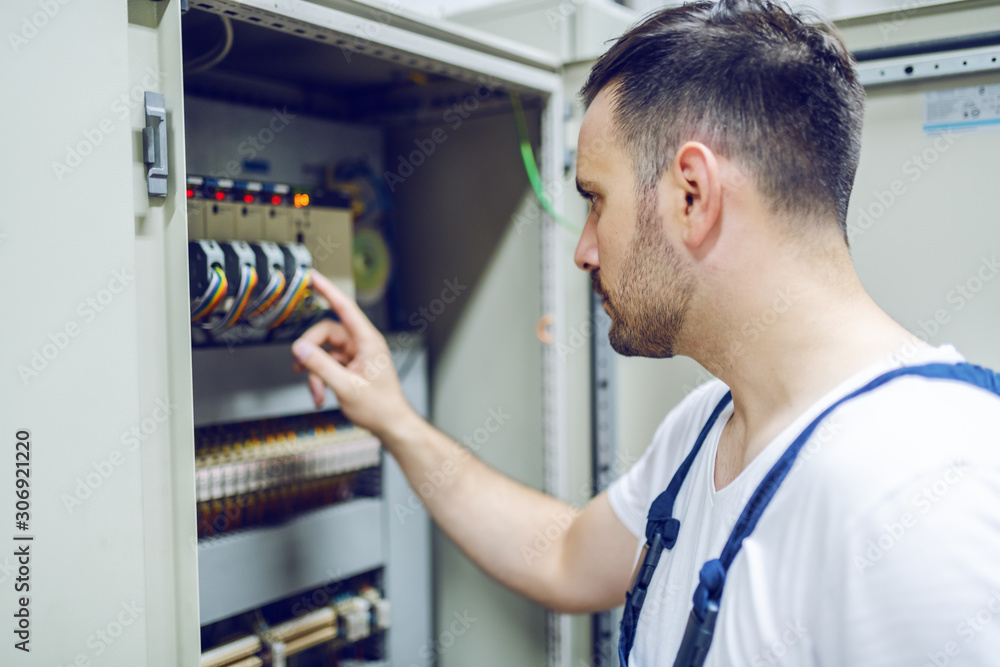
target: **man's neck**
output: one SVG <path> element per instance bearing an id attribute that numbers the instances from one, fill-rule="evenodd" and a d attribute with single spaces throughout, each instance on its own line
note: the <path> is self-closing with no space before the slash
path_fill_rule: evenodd
<path id="1" fill-rule="evenodd" d="M 729 320 L 725 334 L 701 337 L 691 356 L 732 389 L 734 413 L 725 429 L 716 470 L 717 489 L 727 484 L 799 415 L 842 382 L 905 345 L 929 347 L 892 320 L 869 298 L 852 272 L 837 283 L 826 280 L 772 281 L 772 285 L 796 285 L 791 288 L 758 289 L 755 303 L 731 309 L 737 316 Z"/>

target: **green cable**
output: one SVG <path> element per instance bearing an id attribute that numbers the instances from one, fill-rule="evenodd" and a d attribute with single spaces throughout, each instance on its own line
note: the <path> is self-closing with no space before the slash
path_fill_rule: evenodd
<path id="1" fill-rule="evenodd" d="M 558 213 L 545 193 L 542 181 L 530 143 L 522 105 L 518 93 L 511 91 L 510 96 L 513 108 L 520 145 L 521 154 L 527 175 L 537 198 L 543 209 L 557 222 L 573 234 L 580 234 L 582 229 L 574 225 Z"/>

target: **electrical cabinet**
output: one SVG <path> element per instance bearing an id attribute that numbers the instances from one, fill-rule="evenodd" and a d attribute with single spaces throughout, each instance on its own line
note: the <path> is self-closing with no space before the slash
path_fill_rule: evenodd
<path id="1" fill-rule="evenodd" d="M 547 55 L 472 30 L 411 16 L 398 6 L 342 0 L 46 2 L 16 1 L 0 10 L 12 32 L 0 61 L 0 79 L 19 101 L 5 110 L 6 134 L 4 178 L 16 196 L 0 232 L 0 272 L 13 289 L 5 305 L 18 321 L 1 334 L 8 359 L 0 419 L 13 451 L 0 467 L 13 480 L 15 440 L 30 443 L 31 487 L 28 524 L 8 537 L 31 537 L 30 654 L 4 644 L 3 664 L 112 665 L 454 665 L 454 617 L 470 619 L 463 642 L 483 641 L 500 625 L 532 620 L 544 635 L 543 611 L 511 596 L 486 609 L 434 606 L 432 584 L 447 587 L 451 573 L 431 563 L 433 529 L 395 463 L 338 413 L 332 392 L 320 411 L 291 367 L 290 340 L 323 308 L 305 290 L 273 328 L 247 314 L 271 279 L 289 284 L 311 266 L 353 294 L 387 336 L 410 402 L 457 439 L 474 434 L 493 409 L 512 416 L 479 452 L 488 462 L 528 483 L 560 494 L 566 402 L 562 360 L 536 337 L 536 321 L 548 314 L 557 333 L 565 327 L 561 293 L 567 236 L 534 203 L 519 143 L 534 147 L 546 185 L 563 179 L 559 64 Z M 534 664 L 542 641 L 495 652 L 496 664 Z M 512 109 L 515 97 L 527 116 L 527 136 L 519 136 Z M 0 560 L 13 614 L 12 559 Z M 335 205 L 317 198 L 330 190 L 346 196 Z"/>

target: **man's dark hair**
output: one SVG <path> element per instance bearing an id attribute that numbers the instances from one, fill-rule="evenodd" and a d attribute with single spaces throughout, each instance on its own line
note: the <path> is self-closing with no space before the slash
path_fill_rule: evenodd
<path id="1" fill-rule="evenodd" d="M 659 11 L 626 32 L 596 63 L 581 93 L 588 106 L 604 87 L 613 92 L 615 128 L 631 157 L 641 193 L 653 187 L 683 142 L 699 140 L 721 155 L 739 164 L 779 213 L 811 216 L 837 214 L 846 241 L 846 214 L 859 158 L 865 94 L 854 69 L 852 56 L 832 28 L 769 0 L 723 0 L 715 2 L 696 2 Z"/>

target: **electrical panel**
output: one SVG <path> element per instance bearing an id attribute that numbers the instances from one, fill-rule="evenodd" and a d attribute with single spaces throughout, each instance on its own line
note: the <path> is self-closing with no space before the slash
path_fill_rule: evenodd
<path id="1" fill-rule="evenodd" d="M 291 371 L 290 343 L 322 318 L 337 318 L 324 299 L 310 288 L 310 274 L 319 273 L 367 309 L 387 301 L 390 247 L 385 234 L 391 207 L 382 187 L 373 185 L 381 160 L 381 129 L 319 119 L 291 122 L 251 166 L 270 171 L 268 179 L 218 173 L 232 148 L 224 133 L 236 127 L 251 132 L 268 122 L 269 111 L 188 83 L 191 114 L 186 129 L 192 155 L 185 183 L 188 242 L 188 290 L 193 369 L 196 519 L 199 561 L 202 665 L 396 665 L 393 655 L 414 655 L 430 634 L 429 530 L 425 513 L 408 526 L 396 521 L 392 510 L 409 492 L 401 473 L 372 434 L 351 424 L 336 408 L 335 397 L 327 392 L 332 409 L 316 411 L 302 375 Z M 407 398 L 426 414 L 426 363 L 419 334 L 392 334 L 392 318 L 373 318 L 388 335 Z M 389 628 L 390 605 L 397 604 L 411 620 L 403 627 Z M 344 152 L 348 144 L 366 149 L 362 157 Z M 321 161 L 322 169 L 310 171 L 310 159 Z M 206 17 L 195 10 L 185 21 Z M 275 50 L 292 48 L 288 40 Z"/>
<path id="2" fill-rule="evenodd" d="M 447 340 L 472 298 L 463 291 L 491 270 L 495 253 L 530 187 L 520 142 L 533 140 L 515 120 L 515 108 L 524 110 L 537 132 L 543 103 L 536 90 L 476 71 L 474 57 L 446 67 L 385 48 L 349 50 L 312 19 L 290 20 L 235 2 L 196 3 L 185 17 L 185 90 L 188 227 L 199 565 L 203 656 L 268 664 L 422 666 L 435 662 L 429 520 L 395 462 L 336 411 L 316 412 L 302 377 L 291 372 L 290 342 L 313 323 L 332 316 L 316 293 L 295 288 L 306 269 L 323 274 L 349 294 L 387 337 L 404 389 L 427 409 L 426 342 Z M 541 304 L 539 261 L 496 279 L 523 307 L 489 329 L 498 336 L 476 355 L 497 361 L 496 346 L 523 345 L 509 354 L 535 364 L 539 343 L 514 331 L 533 332 Z M 512 383 L 529 433 L 541 433 L 541 386 L 535 375 Z M 307 613 L 293 607 L 300 595 L 335 588 L 351 594 Z M 542 224 L 517 228 L 518 257 L 538 252 Z M 267 627 L 311 628 L 314 619 L 320 629 L 287 638 L 284 659 Z M 380 631 L 374 604 L 372 590 L 391 606 L 396 623 Z M 522 465 L 533 474 L 540 469 L 541 447 L 536 440 Z M 232 49 L 207 70 L 196 55 L 224 51 L 231 32 Z M 454 409 L 455 414 L 492 407 L 478 405 Z M 547 174 L 557 173 L 556 163 L 546 157 Z"/>
<path id="3" fill-rule="evenodd" d="M 310 289 L 310 272 L 316 270 L 353 298 L 353 218 L 349 198 L 340 192 L 282 184 L 191 176 L 187 180 L 189 294 L 192 344 L 195 349 L 195 412 L 209 393 L 213 400 L 234 393 L 199 380 L 198 365 L 211 358 L 209 375 L 230 375 L 238 369 L 252 373 L 237 391 L 252 402 L 237 407 L 238 421 L 214 418 L 199 421 L 195 433 L 195 479 L 202 596 L 202 665 L 225 667 L 344 664 L 345 660 L 361 659 L 361 664 L 378 664 L 386 659 L 390 609 L 383 584 L 386 559 L 360 530 L 381 531 L 385 516 L 381 443 L 369 432 L 354 426 L 337 410 L 315 412 L 302 403 L 283 406 L 274 417 L 264 406 L 271 397 L 297 389 L 303 399 L 308 395 L 301 376 L 279 389 L 275 383 L 289 379 L 256 360 L 263 349 L 284 351 L 290 364 L 288 344 L 323 317 L 334 317 L 325 301 Z M 346 573 L 335 571 L 327 541 L 341 542 L 358 563 Z M 313 587 L 310 602 L 327 591 L 337 591 L 319 608 L 304 611 L 300 587 Z M 288 561 L 289 554 L 314 561 L 312 569 Z M 228 578 L 207 575 L 224 571 Z"/>
<path id="4" fill-rule="evenodd" d="M 187 176 L 187 198 L 192 335 L 194 345 L 257 343 L 290 340 L 323 317 L 329 306 L 309 290 L 309 271 L 314 268 L 350 297 L 354 297 L 351 202 L 342 192 L 294 188 L 290 185 Z"/>

